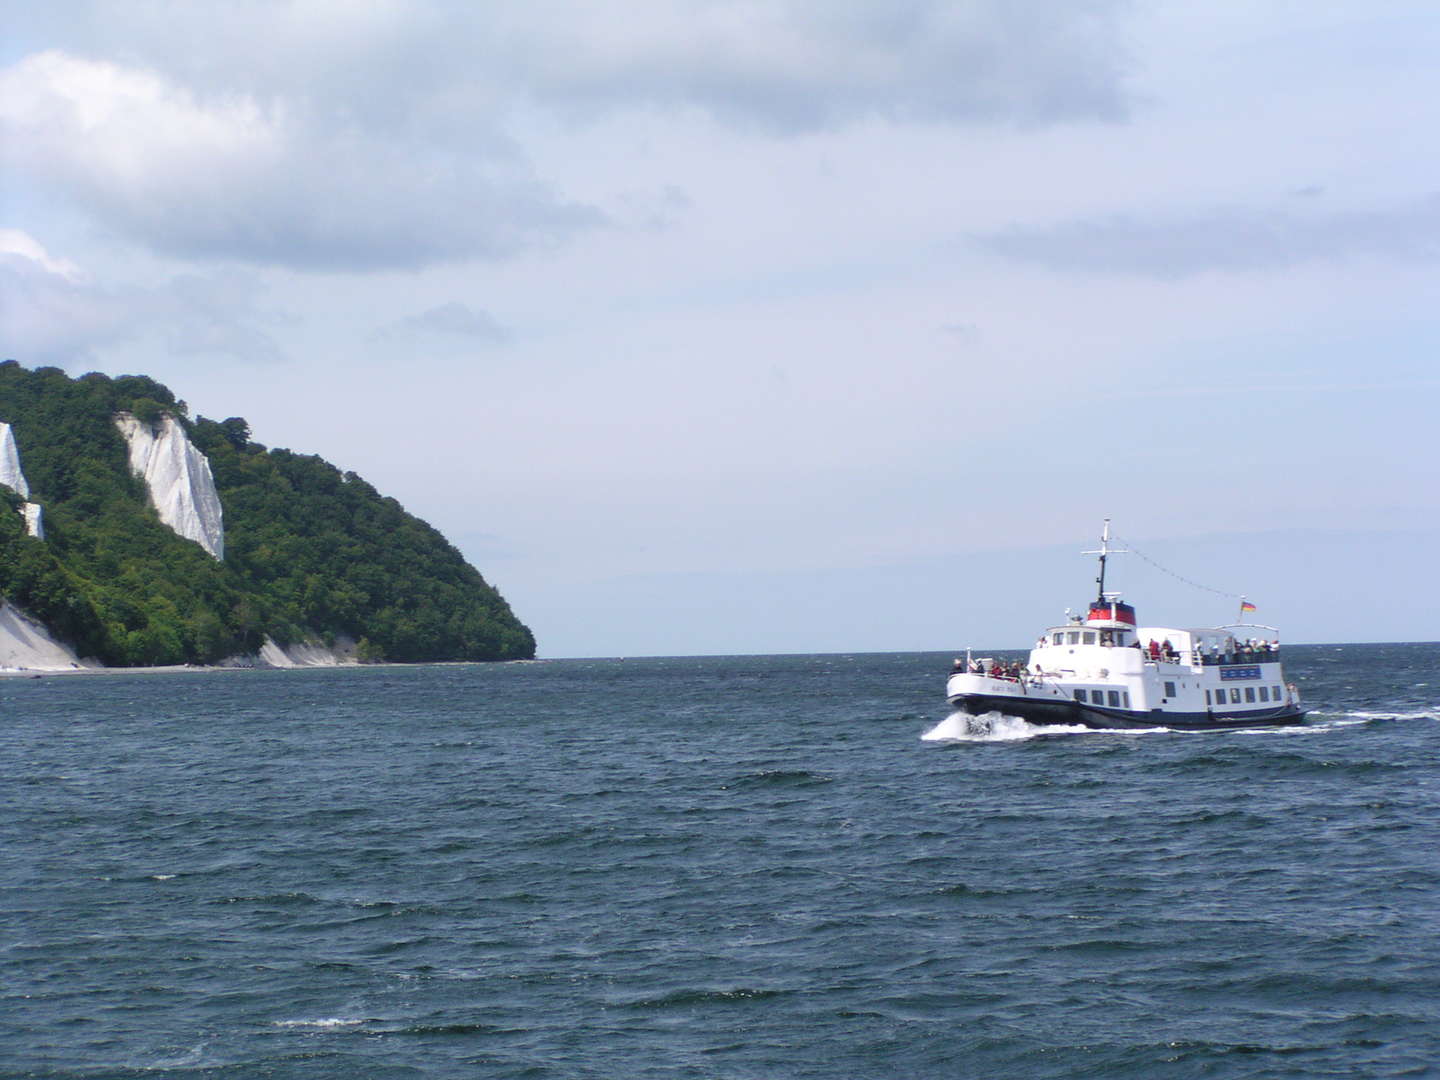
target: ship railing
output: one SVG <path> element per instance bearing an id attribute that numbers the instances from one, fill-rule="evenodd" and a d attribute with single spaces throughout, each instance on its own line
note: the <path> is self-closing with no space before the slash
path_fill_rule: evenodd
<path id="1" fill-rule="evenodd" d="M 1249 664 L 1279 662 L 1279 646 L 1268 649 L 1242 649 L 1226 652 L 1201 654 L 1203 665 Z"/>

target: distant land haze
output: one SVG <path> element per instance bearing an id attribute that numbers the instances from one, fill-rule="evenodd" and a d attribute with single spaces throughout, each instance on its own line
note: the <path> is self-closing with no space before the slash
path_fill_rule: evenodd
<path id="1" fill-rule="evenodd" d="M 0 593 L 4 599 L 0 665 L 25 666 L 27 639 L 31 664 L 61 668 L 53 648 L 68 649 L 72 661 L 118 666 L 230 663 L 283 665 L 361 661 L 503 660 L 533 657 L 535 640 L 502 598 L 444 537 L 358 477 L 321 459 L 255 443 L 243 418 L 193 419 L 168 388 L 144 376 L 67 375 L 55 367 L 28 370 L 13 360 L 0 364 L 0 500 Z M 35 505 L 43 512 L 44 531 L 33 528 Z"/>

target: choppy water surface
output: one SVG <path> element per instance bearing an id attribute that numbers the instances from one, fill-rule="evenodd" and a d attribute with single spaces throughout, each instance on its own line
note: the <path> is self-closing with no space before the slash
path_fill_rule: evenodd
<path id="1" fill-rule="evenodd" d="M 933 654 L 542 662 L 520 665 L 49 678 L 0 681 L 3 729 L 0 849 L 0 1073 L 6 1076 L 177 1077 L 1283 1077 L 1435 1075 L 1440 1049 L 1440 645 L 1290 647 L 1285 662 L 1314 712 L 1308 726 L 1260 733 L 1039 734 L 1014 720 L 974 729 L 947 715 L 941 695 L 950 657 Z"/>

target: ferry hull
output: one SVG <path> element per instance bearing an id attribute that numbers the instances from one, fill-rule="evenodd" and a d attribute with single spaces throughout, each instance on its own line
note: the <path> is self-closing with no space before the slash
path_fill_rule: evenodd
<path id="1" fill-rule="evenodd" d="M 1067 726 L 1080 725 L 1094 729 L 1150 729 L 1163 727 L 1180 730 L 1215 730 L 1300 724 L 1306 713 L 1292 706 L 1230 714 L 1219 712 L 1179 712 L 1160 710 L 1143 711 L 1102 708 L 1073 701 L 1017 697 L 1012 695 L 960 694 L 948 698 L 950 706 L 974 715 L 996 712 L 1019 718 L 1036 725 Z"/>

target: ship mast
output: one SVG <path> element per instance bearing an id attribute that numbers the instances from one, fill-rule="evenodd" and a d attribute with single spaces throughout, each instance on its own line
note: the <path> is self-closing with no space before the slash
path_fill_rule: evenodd
<path id="1" fill-rule="evenodd" d="M 1126 553 L 1124 549 L 1113 549 L 1109 547 L 1110 537 L 1110 518 L 1105 518 L 1099 550 L 1088 551 L 1083 553 L 1098 555 L 1099 559 L 1099 573 L 1096 580 L 1098 586 L 1097 603 L 1104 604 L 1106 600 L 1105 585 L 1106 562 L 1109 555 Z"/>

